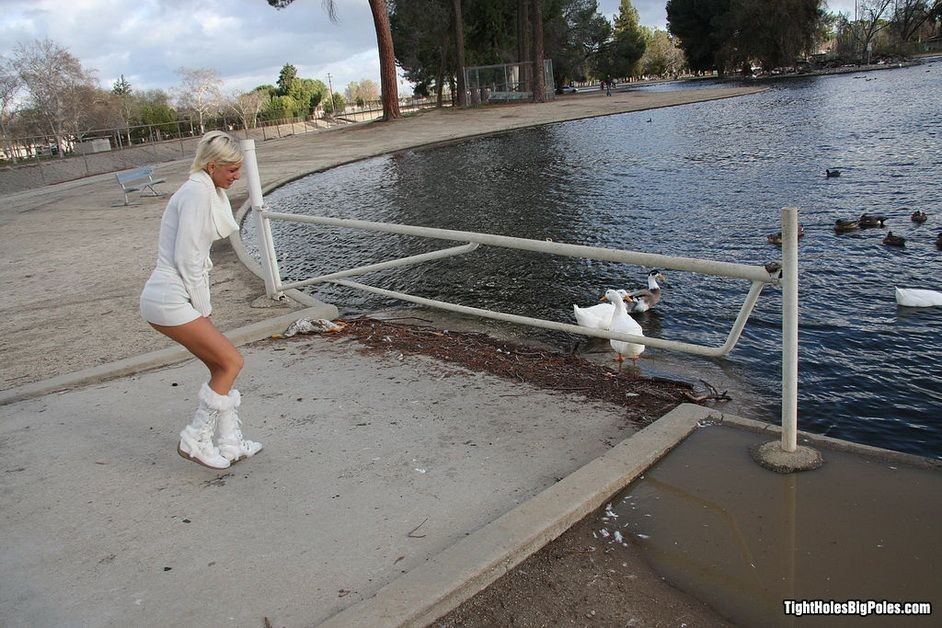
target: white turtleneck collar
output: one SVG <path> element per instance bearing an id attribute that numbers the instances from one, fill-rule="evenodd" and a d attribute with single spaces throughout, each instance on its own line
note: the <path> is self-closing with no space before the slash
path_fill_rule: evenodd
<path id="1" fill-rule="evenodd" d="M 211 213 L 215 230 L 219 238 L 223 238 L 227 237 L 232 233 L 238 230 L 238 225 L 233 218 L 230 202 L 224 189 L 216 187 L 209 174 L 201 170 L 190 174 L 189 179 L 190 180 L 209 186 L 213 193 L 211 196 Z"/>

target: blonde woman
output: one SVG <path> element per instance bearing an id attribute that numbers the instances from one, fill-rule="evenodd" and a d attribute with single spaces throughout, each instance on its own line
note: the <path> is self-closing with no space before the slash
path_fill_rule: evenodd
<path id="1" fill-rule="evenodd" d="M 198 394 L 199 405 L 191 423 L 181 431 L 178 453 L 185 458 L 211 468 L 223 469 L 242 458 L 252 456 L 262 449 L 261 444 L 243 438 L 238 410 L 241 399 L 233 385 L 243 366 L 244 360 L 237 348 L 215 327 L 210 317 L 212 311 L 209 288 L 210 248 L 213 241 L 227 237 L 238 229 L 225 191 L 240 178 L 242 153 L 237 141 L 225 133 L 215 130 L 204 135 L 198 145 L 188 179 L 170 199 L 161 221 L 157 263 L 139 299 L 142 317 L 157 330 L 183 346 L 206 365 L 210 373 L 209 381 L 203 384 Z"/>

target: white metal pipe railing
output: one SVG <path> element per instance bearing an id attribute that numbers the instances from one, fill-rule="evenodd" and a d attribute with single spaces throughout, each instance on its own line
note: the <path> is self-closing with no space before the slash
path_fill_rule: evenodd
<path id="1" fill-rule="evenodd" d="M 464 245 L 411 256 L 404 258 L 362 266 L 347 270 L 332 273 L 304 280 L 283 284 L 284 289 L 298 288 L 338 279 L 387 269 L 407 266 L 472 252 L 480 246 L 476 243 L 469 243 Z"/>
<path id="2" fill-rule="evenodd" d="M 261 263 L 267 294 L 273 299 L 280 299 L 283 295 L 280 273 L 269 221 L 263 217 L 263 206 L 264 202 L 256 156 L 255 140 L 249 139 L 240 141 L 243 157 L 243 170 L 245 174 L 250 199 L 250 203 L 256 218 L 256 226 L 259 237 L 259 248 L 262 252 Z"/>
<path id="3" fill-rule="evenodd" d="M 526 325 L 587 336 L 631 342 L 659 348 L 682 351 L 688 353 L 712 357 L 719 357 L 727 354 L 738 340 L 742 327 L 737 329 L 735 325 L 724 344 L 718 347 L 713 347 L 644 336 L 639 336 L 606 330 L 596 329 L 570 324 L 483 309 L 440 301 L 376 287 L 344 279 L 335 279 L 332 283 L 396 299 L 463 314 L 479 316 L 485 318 Z M 740 315 L 744 322 L 749 314 L 742 314 L 754 304 L 762 287 L 762 283 L 755 283 Z"/>
<path id="4" fill-rule="evenodd" d="M 491 234 L 358 220 L 271 212 L 263 208 L 264 217 L 270 220 L 288 221 L 414 236 L 455 241 L 474 242 L 483 245 L 557 255 L 639 265 L 656 268 L 663 268 L 770 283 L 778 281 L 764 267 L 717 261 L 661 255 L 606 248 L 577 245 Z"/>
<path id="5" fill-rule="evenodd" d="M 790 207 L 782 209 L 782 290 L 782 322 L 783 342 L 782 365 L 782 436 L 781 446 L 784 451 L 791 453 L 797 451 L 798 336 L 798 208 Z"/>
<path id="6" fill-rule="evenodd" d="M 455 312 L 582 335 L 630 342 L 706 356 L 725 356 L 735 346 L 765 284 L 779 283 L 783 286 L 782 417 L 782 450 L 795 453 L 797 446 L 798 304 L 798 260 L 797 253 L 798 209 L 785 207 L 782 211 L 783 252 L 781 281 L 765 267 L 520 238 L 500 235 L 318 216 L 295 215 L 268 211 L 263 202 L 253 140 L 247 140 L 242 144 L 245 155 L 244 167 L 249 185 L 252 206 L 258 221 L 259 249 L 266 275 L 266 290 L 273 299 L 281 295 L 281 290 L 328 282 L 388 297 Z M 374 271 L 405 266 L 471 252 L 480 245 L 692 272 L 709 275 L 745 279 L 751 282 L 750 290 L 723 345 L 714 347 L 684 342 L 619 333 L 454 304 L 367 285 L 345 278 Z M 335 272 L 282 285 L 270 225 L 270 220 L 278 220 L 464 242 L 464 245 Z"/>

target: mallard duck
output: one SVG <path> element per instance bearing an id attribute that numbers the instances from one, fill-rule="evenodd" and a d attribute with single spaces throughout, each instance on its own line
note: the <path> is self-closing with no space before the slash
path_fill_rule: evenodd
<path id="1" fill-rule="evenodd" d="M 883 240 L 883 243 L 888 246 L 905 247 L 905 238 L 901 236 L 895 235 L 890 231 Z"/>
<path id="2" fill-rule="evenodd" d="M 657 280 L 666 281 L 665 276 L 657 270 L 652 270 L 647 276 L 648 287 L 627 293 L 631 300 L 628 304 L 628 310 L 633 313 L 639 313 L 644 312 L 652 308 L 658 303 L 661 298 L 661 289 Z"/>
<path id="3" fill-rule="evenodd" d="M 895 294 L 898 305 L 910 307 L 925 307 L 942 306 L 942 292 L 924 289 L 910 289 L 896 287 Z"/>
<path id="4" fill-rule="evenodd" d="M 595 329 L 609 329 L 611 323 L 612 317 L 615 312 L 615 305 L 611 302 L 605 302 L 591 306 L 583 307 L 573 304 L 574 315 L 578 325 Z M 623 297 L 628 293 L 624 290 L 614 290 Z M 606 300 L 603 295 L 602 300 Z"/>
<path id="5" fill-rule="evenodd" d="M 767 236 L 768 243 L 780 246 L 782 243 L 782 233 L 781 231 Z M 803 226 L 799 223 L 798 228 L 797 236 L 800 240 L 804 235 L 804 231 Z"/>
<path id="6" fill-rule="evenodd" d="M 859 229 L 859 224 L 857 220 L 838 219 L 835 223 L 834 229 L 836 233 L 844 233 L 852 231 Z"/>
<path id="7" fill-rule="evenodd" d="M 871 215 L 867 213 L 863 213 L 858 220 L 859 227 L 861 228 L 884 227 L 885 217 L 881 215 Z"/>
<path id="8" fill-rule="evenodd" d="M 926 213 L 920 210 L 917 210 L 912 213 L 911 218 L 912 221 L 919 224 L 925 223 L 927 221 L 928 217 Z"/>
<path id="9" fill-rule="evenodd" d="M 633 298 L 629 295 L 621 295 L 617 290 L 608 290 L 605 295 L 606 300 L 614 304 L 615 311 L 611 321 L 610 331 L 625 333 L 638 336 L 643 336 L 643 330 L 640 324 L 629 315 L 626 308 L 626 304 L 630 305 Z M 622 362 L 626 356 L 634 362 L 645 349 L 645 345 L 611 339 L 609 344 L 616 353 L 616 360 Z"/>
<path id="10" fill-rule="evenodd" d="M 838 177 L 842 174 L 839 170 L 835 169 L 826 169 L 825 174 L 826 172 L 826 177 L 831 178 Z"/>

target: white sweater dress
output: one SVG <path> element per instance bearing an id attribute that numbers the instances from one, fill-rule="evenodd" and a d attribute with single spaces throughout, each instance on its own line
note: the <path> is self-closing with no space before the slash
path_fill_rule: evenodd
<path id="1" fill-rule="evenodd" d="M 140 313 L 147 322 L 163 326 L 178 326 L 212 314 L 209 286 L 209 272 L 212 266 L 209 254 L 212 242 L 227 236 L 238 228 L 232 216 L 231 207 L 225 191 L 216 187 L 208 173 L 201 171 L 192 174 L 171 198 L 163 215 L 160 228 L 157 263 L 140 296 Z"/>

